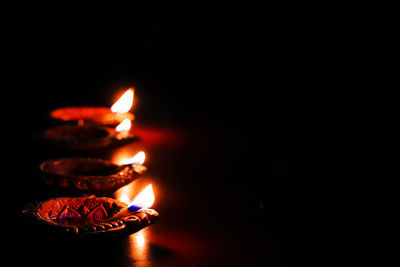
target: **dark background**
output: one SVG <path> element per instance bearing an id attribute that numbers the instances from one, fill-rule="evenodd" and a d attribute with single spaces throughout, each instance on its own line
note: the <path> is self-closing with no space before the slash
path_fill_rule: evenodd
<path id="1" fill-rule="evenodd" d="M 320 264 L 351 262 L 391 263 L 398 232 L 398 180 L 399 166 L 398 147 L 398 99 L 395 93 L 383 89 L 397 88 L 388 79 L 394 72 L 385 53 L 385 45 L 374 46 L 370 38 L 358 35 L 363 29 L 330 35 L 330 25 L 318 27 L 311 33 L 297 24 L 298 20 L 272 17 L 268 11 L 250 7 L 223 8 L 193 7 L 182 8 L 166 7 L 128 9 L 114 17 L 98 12 L 66 15 L 55 12 L 48 16 L 19 14 L 26 19 L 14 27 L 5 26 L 2 54 L 5 69 L 2 92 L 3 144 L 5 156 L 3 182 L 5 213 L 2 217 L 7 243 L 24 242 L 22 236 L 13 234 L 22 224 L 18 211 L 29 198 L 13 199 L 22 193 L 31 196 L 36 194 L 18 180 L 31 175 L 32 167 L 46 157 L 35 137 L 51 123 L 46 115 L 49 110 L 67 105 L 90 105 L 107 106 L 115 102 L 115 95 L 128 86 L 137 88 L 135 114 L 140 123 L 175 131 L 188 142 L 168 152 L 178 160 L 166 169 L 174 179 L 171 183 L 192 196 L 181 209 L 193 208 L 190 217 L 198 213 L 211 219 L 205 221 L 192 218 L 191 231 L 214 228 L 206 231 L 209 243 L 220 242 L 226 253 L 208 258 L 206 253 L 195 260 L 179 261 L 179 257 L 164 261 L 172 266 L 181 264 L 218 265 L 251 265 L 292 266 L 303 262 Z M 220 230 L 225 227 L 231 232 L 221 231 L 227 239 L 217 237 Z M 17 245 L 11 245 L 9 253 L 18 253 Z M 9 218 L 15 226 L 8 230 Z M 243 235 L 248 243 L 243 245 Z"/>

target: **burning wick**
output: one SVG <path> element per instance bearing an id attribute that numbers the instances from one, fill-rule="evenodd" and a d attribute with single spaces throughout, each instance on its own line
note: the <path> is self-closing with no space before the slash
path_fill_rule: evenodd
<path id="1" fill-rule="evenodd" d="M 151 183 L 146 188 L 139 193 L 130 203 L 128 207 L 128 210 L 131 211 L 135 211 L 139 210 L 143 208 L 149 208 L 153 205 L 154 201 L 154 194 Z"/>
<path id="2" fill-rule="evenodd" d="M 132 122 L 128 119 L 126 119 L 124 120 L 117 126 L 116 127 L 115 129 L 117 132 L 128 131 L 130 130 Z"/>
<path id="3" fill-rule="evenodd" d="M 115 113 L 124 113 L 128 112 L 131 108 L 133 104 L 134 94 L 134 90 L 133 88 L 129 88 L 119 99 L 118 101 L 114 103 L 111 107 L 111 111 Z"/>
<path id="4" fill-rule="evenodd" d="M 125 119 L 117 126 L 116 126 L 115 130 L 117 133 L 117 139 L 123 139 L 128 137 L 129 136 L 129 132 L 131 128 L 132 124 L 131 120 L 127 119 Z"/>
<path id="5" fill-rule="evenodd" d="M 126 165 L 131 164 L 142 165 L 144 163 L 145 159 L 145 153 L 142 151 L 141 151 L 136 154 L 136 155 L 132 157 L 127 159 L 123 159 L 120 161 L 119 162 L 120 165 Z"/>
<path id="6" fill-rule="evenodd" d="M 146 209 L 150 208 L 153 204 L 155 198 L 151 183 L 146 188 L 139 193 L 130 203 L 128 207 L 122 209 L 116 214 L 107 220 L 105 221 L 112 221 L 129 215 L 133 212 L 138 211 L 142 209 Z"/>

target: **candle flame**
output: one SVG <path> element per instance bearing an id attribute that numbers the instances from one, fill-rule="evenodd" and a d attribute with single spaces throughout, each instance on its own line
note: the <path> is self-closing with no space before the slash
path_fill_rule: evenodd
<path id="1" fill-rule="evenodd" d="M 132 157 L 127 159 L 123 159 L 120 161 L 119 162 L 120 165 L 132 164 L 136 164 L 141 165 L 144 163 L 146 157 L 144 152 L 142 151 L 141 151 L 136 154 L 136 155 Z"/>
<path id="2" fill-rule="evenodd" d="M 120 113 L 124 113 L 128 112 L 131 108 L 133 104 L 134 93 L 134 89 L 133 88 L 129 88 L 119 99 L 119 100 L 114 103 L 111 107 L 111 111 L 113 112 Z"/>
<path id="3" fill-rule="evenodd" d="M 146 188 L 139 193 L 131 202 L 129 205 L 131 206 L 133 205 L 142 208 L 150 208 L 153 204 L 155 199 L 153 189 L 151 184 L 149 184 Z"/>
<path id="4" fill-rule="evenodd" d="M 123 120 L 117 127 L 116 125 L 115 131 L 118 132 L 125 131 L 129 131 L 131 127 L 132 124 L 130 120 L 128 119 Z"/>

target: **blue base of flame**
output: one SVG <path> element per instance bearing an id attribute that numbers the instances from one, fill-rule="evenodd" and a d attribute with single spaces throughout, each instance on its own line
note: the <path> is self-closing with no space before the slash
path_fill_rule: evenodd
<path id="1" fill-rule="evenodd" d="M 134 212 L 132 211 L 137 211 L 141 209 L 142 208 L 134 205 L 132 205 L 128 207 L 128 210 Z"/>

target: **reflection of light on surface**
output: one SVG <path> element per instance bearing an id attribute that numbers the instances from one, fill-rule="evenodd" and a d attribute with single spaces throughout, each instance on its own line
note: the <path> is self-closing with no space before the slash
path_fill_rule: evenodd
<path id="1" fill-rule="evenodd" d="M 135 125 L 135 131 L 136 135 L 140 137 L 142 142 L 148 146 L 156 146 L 176 144 L 178 142 L 180 142 L 184 141 L 185 137 L 176 131 L 170 129 L 162 128 L 151 127 L 139 126 Z"/>
<path id="2" fill-rule="evenodd" d="M 148 252 L 148 248 L 147 235 L 146 229 L 142 229 L 142 230 L 136 233 L 129 236 L 130 249 L 129 254 L 130 252 L 130 256 L 135 262 L 135 264 L 140 264 L 138 265 L 139 267 L 141 263 L 142 264 L 147 267 L 148 261 L 150 256 Z"/>
<path id="3" fill-rule="evenodd" d="M 142 231 L 138 232 L 137 234 L 133 235 L 133 236 L 135 240 L 135 244 L 136 244 L 138 248 L 143 249 L 145 244 L 145 241 L 144 232 Z"/>

